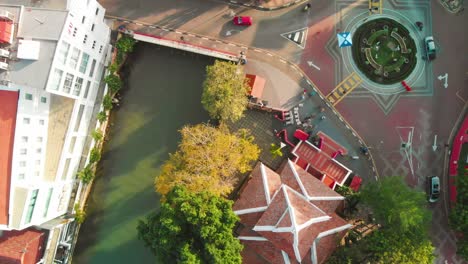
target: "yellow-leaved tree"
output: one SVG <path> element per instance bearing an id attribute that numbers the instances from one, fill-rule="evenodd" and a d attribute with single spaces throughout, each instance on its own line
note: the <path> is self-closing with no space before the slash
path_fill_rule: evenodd
<path id="1" fill-rule="evenodd" d="M 172 154 L 162 167 L 160 175 L 157 176 L 155 180 L 156 191 L 165 196 L 174 186 L 182 185 L 188 190 L 193 192 L 208 191 L 216 195 L 220 195 L 225 196 L 231 192 L 238 179 L 238 174 L 248 172 L 251 168 L 251 162 L 258 159 L 260 151 L 257 145 L 253 143 L 253 137 L 245 130 L 240 130 L 235 133 L 231 133 L 226 126 L 222 125 L 218 128 L 204 124 L 192 126 L 185 126 L 180 130 L 182 137 L 181 141 L 176 152 Z"/>
<path id="2" fill-rule="evenodd" d="M 250 88 L 249 88 L 247 80 L 241 68 L 237 65 L 231 62 L 215 61 L 214 65 L 207 66 L 206 72 L 207 76 L 203 84 L 202 104 L 212 118 L 223 121 L 229 120 L 231 121 L 235 121 L 241 118 L 247 107 L 248 102 L 247 95 Z"/>

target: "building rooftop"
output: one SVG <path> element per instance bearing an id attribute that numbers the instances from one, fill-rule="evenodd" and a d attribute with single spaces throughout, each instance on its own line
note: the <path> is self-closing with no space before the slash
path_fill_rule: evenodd
<path id="1" fill-rule="evenodd" d="M 67 7 L 67 0 L 44 0 L 40 1 L 34 0 L 2 0 L 2 4 L 15 5 L 21 5 L 29 7 L 45 8 L 50 9 L 65 10 Z"/>
<path id="2" fill-rule="evenodd" d="M 323 183 L 289 160 L 278 174 L 259 163 L 251 173 L 251 178 L 233 207 L 234 212 L 240 217 L 241 226 L 238 237 L 245 247 L 242 254 L 245 261 L 250 260 L 256 263 L 323 263 L 336 247 L 337 243 L 344 235 L 351 226 L 334 213 L 343 202 L 344 197 L 329 188 Z"/>
<path id="3" fill-rule="evenodd" d="M 32 229 L 26 229 L 19 231 L 3 231 L 0 236 L 0 263 L 5 264 L 34 264 L 38 262 L 42 257 L 43 251 L 43 246 L 45 238 L 45 232 Z"/>
<path id="4" fill-rule="evenodd" d="M 53 40 L 58 41 L 66 20 L 68 13 L 67 11 L 45 9 L 26 7 L 24 9 L 18 30 L 17 37 L 29 39 Z"/>
<path id="5" fill-rule="evenodd" d="M 0 90 L 0 157 L 0 225 L 8 225 L 9 209 L 9 203 L 11 175 L 11 168 L 16 121 L 16 117 L 18 105 L 18 100 L 19 92 L 13 91 Z"/>

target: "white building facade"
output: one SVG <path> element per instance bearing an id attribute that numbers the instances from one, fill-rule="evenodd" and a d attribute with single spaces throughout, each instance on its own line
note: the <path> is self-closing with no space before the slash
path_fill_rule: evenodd
<path id="1" fill-rule="evenodd" d="M 5 84 L 0 86 L 0 90 L 8 90 L 19 91 L 18 105 L 11 172 L 10 198 L 8 202 L 8 224 L 0 226 L 0 230 L 19 230 L 32 226 L 37 226 L 67 213 L 69 201 L 80 162 L 87 153 L 83 153 L 84 145 L 86 141 L 96 99 L 110 48 L 110 30 L 104 20 L 105 9 L 94 0 L 68 0 L 66 10 L 53 10 L 0 5 L 0 10 L 5 9 L 15 14 L 18 25 L 16 36 L 17 54 L 12 54 L 9 72 L 2 75 Z"/>

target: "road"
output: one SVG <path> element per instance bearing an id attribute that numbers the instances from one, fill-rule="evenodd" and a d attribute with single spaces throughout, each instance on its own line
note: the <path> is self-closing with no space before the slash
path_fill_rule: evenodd
<path id="1" fill-rule="evenodd" d="M 379 172 L 381 176 L 404 175 L 411 186 L 423 188 L 427 175 L 443 175 L 444 147 L 457 118 L 468 98 L 468 61 L 465 56 L 468 52 L 468 35 L 464 28 L 468 23 L 468 14 L 453 15 L 445 11 L 436 1 L 422 0 L 389 0 L 384 2 L 384 13 L 398 17 L 407 27 L 412 27 L 416 21 L 424 21 L 424 32 L 414 32 L 418 44 L 427 35 L 433 35 L 438 49 L 437 59 L 431 63 L 421 62 L 421 76 L 410 84 L 414 92 L 406 93 L 402 90 L 387 94 L 376 93 L 373 86 L 361 85 L 335 107 L 372 148 Z M 336 47 L 336 33 L 349 29 L 357 19 L 367 12 L 367 1 L 335 0 L 315 0 L 310 12 L 303 12 L 299 5 L 275 11 L 264 12 L 219 1 L 197 0 L 151 1 L 101 0 L 101 4 L 106 8 L 109 15 L 175 29 L 271 52 L 300 67 L 325 95 L 353 71 L 342 50 Z M 446 201 L 443 199 L 431 209 L 434 213 L 433 240 L 439 254 L 438 263 L 462 263 L 454 256 L 455 241 L 447 226 Z M 231 20 L 234 14 L 252 16 L 255 24 L 247 28 L 232 25 Z M 300 45 L 280 35 L 306 28 L 304 41 Z M 444 87 L 438 76 L 448 74 L 448 88 Z M 248 56 L 256 56 L 263 61 L 270 60 L 257 53 L 249 51 Z M 411 139 L 411 149 L 401 149 L 402 144 Z M 431 150 L 437 135 L 436 151 Z M 271 58 L 271 64 L 278 64 L 278 59 Z"/>

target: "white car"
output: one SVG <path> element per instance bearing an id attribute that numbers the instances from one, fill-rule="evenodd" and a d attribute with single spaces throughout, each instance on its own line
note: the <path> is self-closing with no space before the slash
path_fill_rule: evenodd
<path id="1" fill-rule="evenodd" d="M 426 50 L 428 60 L 431 60 L 435 59 L 436 55 L 436 48 L 435 43 L 433 37 L 434 36 L 429 36 L 424 39 Z"/>

